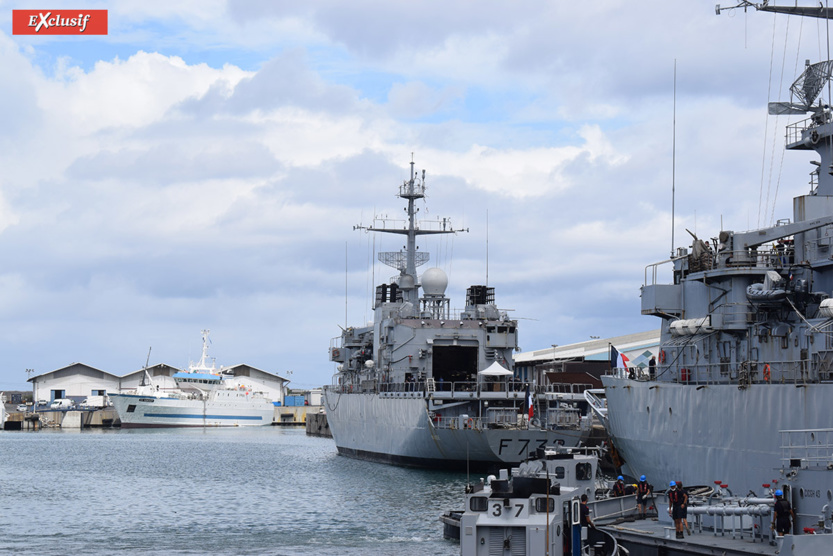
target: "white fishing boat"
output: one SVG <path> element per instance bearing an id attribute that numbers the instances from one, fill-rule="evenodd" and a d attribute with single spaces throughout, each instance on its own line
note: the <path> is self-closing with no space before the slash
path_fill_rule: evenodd
<path id="1" fill-rule="evenodd" d="M 217 369 L 213 360 L 209 365 L 208 348 L 209 330 L 202 330 L 203 347 L 200 361 L 189 365 L 188 371 L 179 371 L 173 375 L 177 388 L 170 390 L 160 387 L 146 371 L 142 384 L 133 392 L 108 394 L 119 416 L 122 427 L 130 428 L 149 427 L 203 427 L 272 425 L 275 405 L 262 392 L 257 392 L 237 378 L 224 374 L 222 369 Z"/>

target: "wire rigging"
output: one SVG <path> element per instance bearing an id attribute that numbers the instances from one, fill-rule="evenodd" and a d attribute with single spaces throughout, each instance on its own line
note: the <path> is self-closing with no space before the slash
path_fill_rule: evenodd
<path id="1" fill-rule="evenodd" d="M 768 133 L 769 115 L 765 119 L 764 142 L 762 155 L 761 174 L 759 193 L 759 202 L 757 220 L 757 227 L 760 227 L 762 209 L 764 182 L 766 166 L 766 145 Z M 776 18 L 773 18 L 773 27 L 771 45 L 770 66 L 769 71 L 767 103 L 772 102 L 772 77 L 775 41 L 776 26 L 775 22 Z"/>
<path id="2" fill-rule="evenodd" d="M 781 154 L 779 164 L 779 169 L 772 206 L 772 211 L 770 217 L 770 225 L 774 225 L 775 221 L 775 209 L 777 201 L 784 164 L 786 149 L 781 149 Z M 800 22 L 794 67 L 793 75 L 799 75 L 800 51 L 803 33 L 803 24 L 804 18 L 799 18 Z"/>
<path id="3" fill-rule="evenodd" d="M 766 212 L 770 205 L 770 192 L 772 188 L 773 174 L 775 168 L 776 152 L 778 135 L 774 132 L 772 142 L 771 153 L 769 169 L 770 169 L 767 187 L 766 203 L 764 205 L 764 222 L 766 225 Z M 790 18 L 786 18 L 786 23 L 783 49 L 780 73 L 779 78 L 779 97 L 784 86 L 784 72 L 786 65 L 787 46 L 789 37 L 789 26 Z M 780 129 L 779 124 L 780 115 L 776 115 L 774 125 L 774 129 Z M 773 195 L 772 208 L 773 215 L 776 202 L 775 196 Z M 774 222 L 769 222 L 770 226 Z"/>

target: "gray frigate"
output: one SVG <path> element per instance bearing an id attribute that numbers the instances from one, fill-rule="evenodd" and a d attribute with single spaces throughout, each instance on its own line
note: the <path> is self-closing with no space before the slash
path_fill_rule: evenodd
<path id="1" fill-rule="evenodd" d="M 833 116 L 829 105 L 817 100 L 830 81 L 833 61 L 809 64 L 791 88 L 792 101 L 770 104 L 770 114 L 802 114 L 808 117 L 786 127 L 786 150 L 815 152 L 818 157 L 811 168 L 808 192 L 793 199 L 793 219 L 779 220 L 776 225 L 750 231 L 721 230 L 711 241 L 695 237 L 690 249 L 680 247 L 670 259 L 647 266 L 641 293 L 641 313 L 661 317 L 661 337 L 655 374 L 631 380 L 622 369 L 603 379 L 607 401 L 606 427 L 626 469 L 634 476 L 644 474 L 657 484 L 674 480 L 690 485 L 720 483 L 741 496 L 764 486 L 783 488 L 794 504 L 800 527 L 817 524 L 822 513 L 829 518 L 833 500 L 833 302 Z M 790 488 L 811 474 L 813 488 Z M 826 10 L 806 7 L 814 16 Z"/>
<path id="2" fill-rule="evenodd" d="M 428 262 L 430 254 L 417 248 L 417 238 L 423 235 L 456 233 L 447 218 L 433 223 L 417 221 L 415 202 L 425 197 L 425 170 L 419 178 L 411 161 L 410 179 L 399 186 L 398 197 L 407 201 L 407 221 L 404 226 L 388 226 L 386 221 L 374 220 L 374 225 L 356 227 L 365 231 L 405 235 L 404 251 L 379 253 L 379 260 L 399 271 L 389 282 L 376 286 L 372 324 L 347 328 L 330 343 L 329 356 L 338 367 L 331 385 L 324 386 L 324 405 L 331 431 L 340 455 L 407 466 L 471 469 L 518 463 L 544 445 L 577 446 L 586 440 L 592 428 L 591 419 L 574 399 L 515 378 L 512 355 L 518 348 L 518 323 L 495 303 L 495 288 L 483 284 L 467 287 L 464 310 L 452 311 L 449 298 L 445 295 L 448 279 L 443 269 L 429 268 L 419 275 L 416 268 Z"/>

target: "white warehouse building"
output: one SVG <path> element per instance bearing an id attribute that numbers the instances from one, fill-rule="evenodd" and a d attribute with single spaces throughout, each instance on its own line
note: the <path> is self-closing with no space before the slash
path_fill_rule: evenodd
<path id="1" fill-rule="evenodd" d="M 50 402 L 62 398 L 67 398 L 79 403 L 90 396 L 101 396 L 111 393 L 133 390 L 142 383 L 145 373 L 145 369 L 134 371 L 121 377 L 82 363 L 74 363 L 63 368 L 32 377 L 27 381 L 32 383 L 34 401 Z M 279 401 L 283 405 L 286 386 L 288 379 L 244 364 L 238 364 L 220 369 L 223 374 L 238 377 L 239 381 L 251 387 L 255 391 L 260 392 L 273 401 Z M 172 376 L 181 370 L 165 364 L 158 364 L 147 368 L 147 372 L 161 390 L 170 390 L 178 388 Z"/>

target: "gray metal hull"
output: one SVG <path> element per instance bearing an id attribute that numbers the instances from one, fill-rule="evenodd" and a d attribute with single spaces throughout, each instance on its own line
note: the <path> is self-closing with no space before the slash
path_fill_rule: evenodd
<path id="1" fill-rule="evenodd" d="M 760 491 L 763 483 L 783 482 L 780 430 L 832 428 L 833 416 L 830 406 L 833 399 L 833 384 L 814 384 L 812 388 L 775 384 L 754 384 L 742 390 L 735 385 L 711 385 L 699 386 L 671 383 L 641 382 L 606 375 L 604 381 L 610 418 L 607 428 L 614 444 L 625 460 L 626 469 L 635 477 L 645 473 L 656 486 L 675 479 L 686 484 L 711 484 L 720 480 L 736 494 L 745 494 L 750 490 Z"/>
<path id="2" fill-rule="evenodd" d="M 584 437 L 579 430 L 549 431 L 532 428 L 486 428 L 482 430 L 475 427 L 437 428 L 429 418 L 426 401 L 420 398 L 387 398 L 371 393 L 335 393 L 329 390 L 325 395 L 325 407 L 331 432 L 339 452 L 344 455 L 368 460 L 401 465 L 435 468 L 454 468 L 465 469 L 468 464 L 474 469 L 517 463 L 523 460 L 540 446 L 560 444 L 570 447 L 578 445 Z"/>

